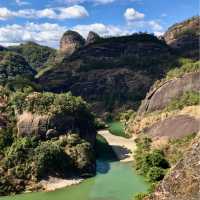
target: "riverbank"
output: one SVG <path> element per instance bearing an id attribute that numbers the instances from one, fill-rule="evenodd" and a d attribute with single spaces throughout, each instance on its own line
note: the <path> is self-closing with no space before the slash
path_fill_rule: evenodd
<path id="1" fill-rule="evenodd" d="M 40 183 L 42 187 L 44 190 L 45 191 L 55 191 L 55 190 L 70 186 L 78 184 L 80 184 L 84 179 L 79 178 L 65 179 L 54 177 L 50 177 L 46 180 L 44 180 L 40 181 Z"/>
<path id="2" fill-rule="evenodd" d="M 130 138 L 126 138 L 119 136 L 114 135 L 112 134 L 107 130 L 100 130 L 102 131 L 98 131 L 98 134 L 105 138 L 108 143 L 112 148 L 116 155 L 119 161 L 124 162 L 128 162 L 133 161 L 133 152 L 135 151 L 136 147 L 135 141 L 135 137 Z"/>

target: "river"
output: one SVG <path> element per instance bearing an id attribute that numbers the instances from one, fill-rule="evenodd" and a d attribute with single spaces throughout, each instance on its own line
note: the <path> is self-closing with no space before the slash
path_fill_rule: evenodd
<path id="1" fill-rule="evenodd" d="M 51 192 L 38 192 L 0 198 L 2 200 L 132 200 L 134 195 L 140 192 L 145 192 L 148 188 L 147 184 L 142 177 L 137 175 L 132 166 L 132 163 L 123 163 L 118 161 L 116 162 L 97 161 L 97 175 L 84 181 L 78 185 L 76 185 L 61 189 Z"/>

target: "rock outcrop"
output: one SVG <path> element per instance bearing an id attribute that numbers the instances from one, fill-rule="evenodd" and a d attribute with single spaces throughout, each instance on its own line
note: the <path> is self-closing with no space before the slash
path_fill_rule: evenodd
<path id="1" fill-rule="evenodd" d="M 66 115 L 59 115 L 59 114 L 54 116 L 48 115 L 43 115 L 33 114 L 28 112 L 24 112 L 24 113 L 18 116 L 17 128 L 18 130 L 18 137 L 31 136 L 31 137 L 35 136 L 41 139 L 46 140 L 70 133 L 74 131 L 74 127 L 76 123 L 76 119 L 74 117 Z M 92 144 L 94 144 L 95 140 L 96 134 L 94 129 L 85 128 L 84 130 L 80 128 L 77 125 L 76 130 L 76 134 L 77 132 L 80 136 L 80 137 L 88 141 Z"/>
<path id="2" fill-rule="evenodd" d="M 169 58 L 174 59 L 174 55 L 172 53 L 170 48 L 162 41 L 153 35 L 145 34 L 133 34 L 135 35 L 110 38 L 103 38 L 98 42 L 87 45 L 75 52 L 70 57 L 66 56 L 59 65 L 59 67 L 53 67 L 38 77 L 38 81 L 43 85 L 45 90 L 57 92 L 70 91 L 77 96 L 82 96 L 83 98 L 91 103 L 96 103 L 100 102 L 104 106 L 101 106 L 101 111 L 115 106 L 120 107 L 119 104 L 127 105 L 131 102 L 136 105 L 145 95 L 154 81 L 161 77 L 170 64 L 169 62 L 164 60 Z"/>
<path id="3" fill-rule="evenodd" d="M 68 30 L 70 31 L 65 32 L 60 41 L 60 50 L 61 52 L 66 54 L 69 55 L 73 54 L 75 51 L 79 49 L 85 45 L 85 41 L 83 37 L 78 33 L 74 31 Z"/>
<path id="4" fill-rule="evenodd" d="M 148 135 L 154 138 L 159 138 L 164 137 L 170 139 L 175 139 L 184 137 L 191 134 L 192 133 L 198 133 L 200 130 L 200 118 L 198 119 L 195 118 L 187 115 L 175 115 L 177 116 L 170 117 L 162 121 L 160 121 L 154 124 L 150 127 L 143 131 Z"/>
<path id="5" fill-rule="evenodd" d="M 185 154 L 183 158 L 170 170 L 170 172 L 158 186 L 153 194 L 149 197 L 144 198 L 144 200 L 199 200 L 200 198 L 200 138 L 198 137 L 195 142 L 193 142 L 189 150 Z"/>
<path id="6" fill-rule="evenodd" d="M 86 43 L 86 45 L 88 45 L 99 41 L 101 38 L 98 34 L 92 31 L 90 31 L 87 38 Z"/>
<path id="7" fill-rule="evenodd" d="M 167 32 L 164 34 L 164 38 L 167 43 L 168 44 L 172 47 L 179 50 L 183 55 L 187 55 L 198 59 L 199 42 L 200 30 L 200 17 L 198 16 L 189 19 L 183 22 L 176 24 L 169 28 Z"/>
<path id="8" fill-rule="evenodd" d="M 180 97 L 184 92 L 189 91 L 200 91 L 200 72 L 196 72 L 188 74 L 187 74 L 182 77 L 173 79 L 168 81 L 167 81 L 158 88 L 152 89 L 147 95 L 145 99 L 142 103 L 139 109 L 138 113 L 139 115 L 157 110 L 160 110 L 166 107 L 166 106 L 172 99 Z"/>

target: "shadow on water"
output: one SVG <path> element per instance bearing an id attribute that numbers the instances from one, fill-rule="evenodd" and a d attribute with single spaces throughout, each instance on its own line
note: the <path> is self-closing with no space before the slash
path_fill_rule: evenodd
<path id="1" fill-rule="evenodd" d="M 112 145 L 112 148 L 116 150 L 114 151 L 116 151 L 118 155 L 118 159 L 122 160 L 127 158 L 131 155 L 128 155 L 132 152 L 130 150 L 125 147 L 120 146 L 116 145 Z"/>

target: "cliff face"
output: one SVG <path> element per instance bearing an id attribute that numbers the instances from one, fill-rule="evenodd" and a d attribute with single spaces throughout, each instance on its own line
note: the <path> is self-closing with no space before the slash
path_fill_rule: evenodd
<path id="1" fill-rule="evenodd" d="M 65 54 L 70 55 L 83 46 L 84 46 L 85 42 L 84 38 L 78 33 L 74 31 L 69 31 L 65 32 L 60 41 L 60 51 Z"/>
<path id="2" fill-rule="evenodd" d="M 189 19 L 183 22 L 176 24 L 169 28 L 167 32 L 164 35 L 165 41 L 172 47 L 179 50 L 181 54 L 190 56 L 191 57 L 199 59 L 198 58 L 199 43 L 200 29 L 200 17 L 198 16 Z"/>
<path id="3" fill-rule="evenodd" d="M 145 34 L 133 34 L 135 35 L 115 38 L 102 39 L 89 45 L 85 46 L 80 49 L 75 51 L 70 57 L 66 56 L 60 64 L 48 70 L 40 76 L 39 75 L 38 81 L 43 85 L 45 90 L 58 92 L 67 91 L 72 91 L 73 94 L 81 96 L 92 103 L 102 102 L 104 106 L 113 107 L 122 103 L 126 104 L 126 102 L 137 102 L 142 99 L 152 83 L 164 73 L 170 63 L 167 61 L 173 61 L 174 57 L 169 47 L 162 41 L 151 35 Z"/>
<path id="4" fill-rule="evenodd" d="M 186 74 L 185 75 L 179 78 L 175 78 L 171 80 L 169 80 L 164 83 L 158 88 L 156 88 L 149 92 L 144 100 L 141 105 L 138 112 L 140 114 L 151 112 L 156 110 L 160 110 L 166 107 L 169 102 L 173 100 L 172 99 L 180 97 L 184 92 L 192 90 L 193 91 L 199 91 L 200 89 L 200 81 L 199 76 L 200 78 L 200 72 L 196 72 L 192 73 Z"/>
<path id="5" fill-rule="evenodd" d="M 185 154 L 183 159 L 178 162 L 170 171 L 170 172 L 159 185 L 155 191 L 150 197 L 146 198 L 143 199 L 146 200 L 199 200 L 200 198 L 200 138 L 198 137 L 193 143 L 190 148 Z"/>

